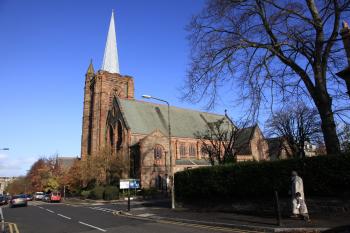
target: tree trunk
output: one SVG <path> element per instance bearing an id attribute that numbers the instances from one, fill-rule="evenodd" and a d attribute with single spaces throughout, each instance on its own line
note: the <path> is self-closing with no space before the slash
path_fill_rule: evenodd
<path id="1" fill-rule="evenodd" d="M 324 94 L 323 96 L 319 95 L 319 96 L 315 102 L 321 118 L 321 126 L 324 138 L 325 146 L 326 146 L 327 154 L 329 154 L 336 155 L 340 153 L 340 145 L 338 137 L 336 130 L 336 126 L 335 124 L 334 117 L 331 106 L 331 99 L 328 95 Z"/>

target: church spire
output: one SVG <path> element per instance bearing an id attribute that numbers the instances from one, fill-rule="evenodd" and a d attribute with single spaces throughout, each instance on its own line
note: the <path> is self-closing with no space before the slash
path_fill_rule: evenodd
<path id="1" fill-rule="evenodd" d="M 112 14 L 110 22 L 108 34 L 105 48 L 102 66 L 101 70 L 107 71 L 111 73 L 120 73 L 119 68 L 119 63 L 118 56 L 116 39 L 116 35 L 114 19 L 114 12 L 112 9 Z"/>

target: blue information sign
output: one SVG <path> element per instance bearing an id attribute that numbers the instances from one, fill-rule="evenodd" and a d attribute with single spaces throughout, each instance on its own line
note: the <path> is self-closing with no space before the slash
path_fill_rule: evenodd
<path id="1" fill-rule="evenodd" d="M 136 179 L 131 179 L 129 182 L 129 188 L 132 189 L 136 189 L 140 188 L 140 180 Z"/>

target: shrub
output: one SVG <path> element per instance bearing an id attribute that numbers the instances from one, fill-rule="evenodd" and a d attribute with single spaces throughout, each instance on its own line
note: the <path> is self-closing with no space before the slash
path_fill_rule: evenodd
<path id="1" fill-rule="evenodd" d="M 115 200 L 119 198 L 119 189 L 117 187 L 113 186 L 106 186 L 104 190 L 104 199 L 107 200 Z"/>
<path id="2" fill-rule="evenodd" d="M 340 155 L 338 156 L 321 156 L 302 159 L 295 159 L 275 161 L 251 162 L 245 162 L 222 166 L 217 166 L 186 170 L 175 174 L 175 186 L 176 196 L 178 200 L 186 202 L 191 201 L 224 201 L 222 200 L 232 201 L 236 199 L 249 198 L 273 198 L 273 190 L 277 190 L 281 196 L 288 196 L 288 192 L 290 188 L 290 174 L 292 170 L 296 170 L 303 179 L 304 183 L 305 192 L 307 196 L 340 196 L 349 195 L 350 185 L 350 155 Z"/>
<path id="3" fill-rule="evenodd" d="M 90 190 L 84 190 L 81 192 L 81 196 L 85 199 L 89 197 L 90 195 Z"/>
<path id="4" fill-rule="evenodd" d="M 101 186 L 97 186 L 93 188 L 90 193 L 89 198 L 94 199 L 103 199 L 104 189 L 105 188 Z"/>
<path id="5" fill-rule="evenodd" d="M 139 194 L 143 196 L 144 198 L 149 197 L 155 197 L 157 195 L 158 191 L 156 188 L 147 188 L 149 189 L 143 188 Z"/>

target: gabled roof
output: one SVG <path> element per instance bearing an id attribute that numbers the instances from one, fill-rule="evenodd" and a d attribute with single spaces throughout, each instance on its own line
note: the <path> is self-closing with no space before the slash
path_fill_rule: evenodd
<path id="1" fill-rule="evenodd" d="M 286 142 L 284 138 L 282 137 L 276 137 L 272 138 L 268 138 L 266 139 L 268 144 L 269 152 L 269 154 L 270 158 L 277 159 L 279 158 L 284 147 L 284 142 Z"/>
<path id="2" fill-rule="evenodd" d="M 78 158 L 76 157 L 58 157 L 56 158 L 57 164 L 61 169 L 66 170 L 70 169 L 73 165 L 76 160 L 78 160 Z"/>
<path id="3" fill-rule="evenodd" d="M 121 110 L 128 125 L 132 133 L 143 134 L 149 134 L 157 129 L 161 131 L 164 135 L 168 135 L 168 110 L 167 106 L 153 103 L 135 100 L 130 100 L 118 98 L 118 103 L 120 104 Z M 171 106 L 170 109 L 171 135 L 177 137 L 194 138 L 199 131 L 206 130 L 208 122 L 214 122 L 226 118 L 225 116 L 216 114 L 197 111 L 180 108 Z"/>
<path id="4" fill-rule="evenodd" d="M 254 133 L 255 129 L 256 129 L 257 125 L 253 126 L 240 129 L 237 133 L 237 138 L 234 146 L 237 150 L 238 148 L 238 154 L 241 155 L 247 155 L 252 153 L 251 151 L 250 142 Z"/>

